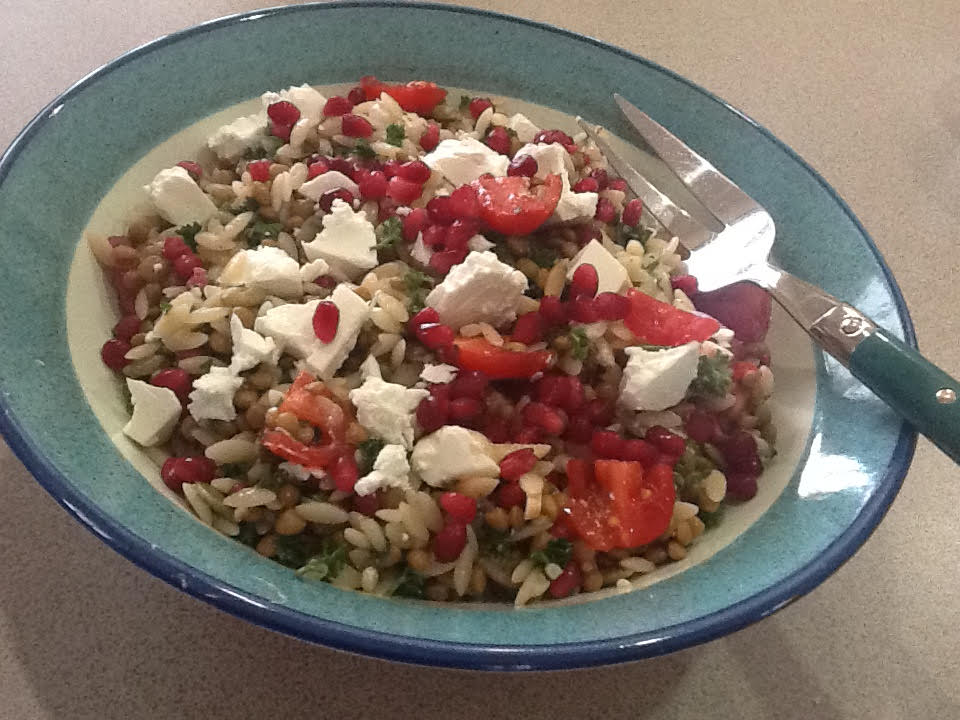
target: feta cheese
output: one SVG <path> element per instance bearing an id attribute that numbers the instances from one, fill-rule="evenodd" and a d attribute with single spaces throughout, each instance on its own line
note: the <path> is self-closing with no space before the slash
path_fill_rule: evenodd
<path id="1" fill-rule="evenodd" d="M 353 491 L 359 496 L 364 496 L 385 488 L 394 487 L 405 489 L 410 489 L 409 475 L 410 469 L 405 448 L 396 444 L 387 444 L 379 453 L 374 463 L 372 471 L 368 474 L 357 480 Z"/>
<path id="2" fill-rule="evenodd" d="M 154 386 L 144 381 L 128 378 L 127 385 L 130 392 L 133 409 L 132 417 L 123 428 L 123 433 L 139 444 L 146 447 L 155 446 L 168 440 L 180 417 L 182 410 L 181 402 L 170 388 Z"/>
<path id="3" fill-rule="evenodd" d="M 382 378 L 382 374 L 380 366 L 376 358 L 372 355 L 368 355 L 368 356 L 359 367 L 360 376 L 363 382 L 369 378 Z"/>
<path id="4" fill-rule="evenodd" d="M 426 247 L 423 241 L 423 235 L 421 231 L 418 235 L 414 243 L 411 247 L 410 253 L 412 258 L 425 267 L 429 265 L 433 252 L 430 248 Z"/>
<path id="5" fill-rule="evenodd" d="M 507 156 L 499 154 L 483 143 L 471 137 L 465 137 L 458 139 L 449 139 L 441 141 L 434 151 L 421 158 L 431 169 L 439 173 L 456 186 L 471 183 L 486 172 L 498 177 L 506 175 L 510 160 Z"/>
<path id="6" fill-rule="evenodd" d="M 455 378 L 458 372 L 458 368 L 454 366 L 446 364 L 426 364 L 421 372 L 419 377 L 428 383 L 435 384 L 446 384 L 452 382 Z"/>
<path id="7" fill-rule="evenodd" d="M 300 482 L 304 482 L 310 479 L 313 473 L 310 469 L 298 464 L 297 464 L 286 461 L 278 464 L 278 470 L 284 471 L 292 477 Z"/>
<path id="8" fill-rule="evenodd" d="M 262 246 L 256 249 L 239 251 L 229 261 L 219 276 L 220 286 L 242 285 L 261 288 L 267 293 L 288 298 L 296 298 L 301 296 L 303 292 L 301 270 L 299 263 L 278 247 Z"/>
<path id="9" fill-rule="evenodd" d="M 232 345 L 232 358 L 229 368 L 234 375 L 255 367 L 261 363 L 266 362 L 275 365 L 279 360 L 280 352 L 272 338 L 265 338 L 253 330 L 245 328 L 237 314 L 232 314 L 230 322 Z"/>
<path id="10" fill-rule="evenodd" d="M 599 197 L 598 193 L 588 192 L 579 193 L 571 191 L 568 184 L 563 187 L 558 204 L 550 220 L 554 222 L 570 222 L 576 220 L 593 218 L 595 214 Z"/>
<path id="11" fill-rule="evenodd" d="M 217 208 L 184 168 L 177 166 L 161 170 L 154 178 L 150 184 L 144 187 L 159 214 L 170 223 L 177 226 L 197 222 L 203 225 L 218 212 Z"/>
<path id="12" fill-rule="evenodd" d="M 628 273 L 622 264 L 595 239 L 581 249 L 573 259 L 568 270 L 567 279 L 571 280 L 576 269 L 580 266 L 585 264 L 592 265 L 597 272 L 598 280 L 598 293 L 607 292 L 619 293 L 630 284 Z"/>
<path id="13" fill-rule="evenodd" d="M 487 322 L 494 326 L 502 326 L 515 320 L 518 303 L 527 286 L 527 280 L 523 273 L 500 261 L 493 252 L 473 252 L 469 254 L 463 263 L 454 266 L 441 283 L 426 296 L 426 304 L 436 309 L 442 322 L 456 329 L 470 323 Z"/>
<path id="14" fill-rule="evenodd" d="M 348 190 L 355 197 L 360 197 L 360 191 L 358 185 L 350 178 L 344 174 L 337 171 L 328 171 L 309 180 L 299 187 L 299 193 L 315 201 L 328 192 L 340 189 Z"/>
<path id="15" fill-rule="evenodd" d="M 308 84 L 303 84 L 299 86 L 292 86 L 279 92 L 266 92 L 261 97 L 261 102 L 265 111 L 273 102 L 286 101 L 292 103 L 301 112 L 301 119 L 307 118 L 317 122 L 321 119 L 327 98 Z"/>
<path id="16" fill-rule="evenodd" d="M 309 260 L 322 259 L 326 261 L 335 275 L 347 280 L 354 280 L 377 265 L 376 240 L 374 227 L 362 210 L 355 213 L 349 205 L 338 198 L 333 203 L 330 213 L 322 218 L 323 229 L 312 242 L 302 244 Z"/>
<path id="17" fill-rule="evenodd" d="M 319 343 L 313 328 L 312 319 L 320 300 L 316 299 L 304 304 L 291 303 L 270 307 L 256 319 L 254 328 L 258 333 L 272 338 L 280 349 L 300 359 L 305 358 Z"/>
<path id="18" fill-rule="evenodd" d="M 399 384 L 386 382 L 377 377 L 367 377 L 360 387 L 349 392 L 349 397 L 357 409 L 357 421 L 365 428 L 389 443 L 402 445 L 406 448 L 412 447 L 414 435 L 414 414 L 421 400 L 430 394 L 427 390 L 406 387 Z"/>
<path id="19" fill-rule="evenodd" d="M 628 360 L 623 372 L 620 388 L 619 403 L 625 408 L 638 411 L 647 410 L 659 411 L 673 406 L 682 401 L 690 384 L 697 377 L 700 343 L 691 342 L 677 347 L 658 351 L 649 351 L 639 347 L 629 347 L 625 349 Z"/>
<path id="20" fill-rule="evenodd" d="M 499 466 L 489 454 L 490 442 L 481 433 L 458 426 L 444 426 L 433 433 L 422 438 L 416 444 L 410 458 L 412 468 L 424 482 L 433 487 L 446 487 L 458 478 L 470 476 L 479 477 L 497 477 L 499 473 Z"/>
<path id="21" fill-rule="evenodd" d="M 470 238 L 467 243 L 468 248 L 472 251 L 482 252 L 488 250 L 490 250 L 495 247 L 495 243 L 488 241 L 483 235 L 477 234 Z"/>
<path id="22" fill-rule="evenodd" d="M 214 367 L 206 374 L 201 376 L 194 381 L 194 390 L 189 394 L 190 401 L 188 409 L 193 418 L 198 421 L 206 419 L 228 421 L 235 419 L 237 415 L 233 402 L 234 395 L 243 383 L 243 378 L 235 375 L 227 367 Z"/>
<path id="23" fill-rule="evenodd" d="M 328 264 L 323 259 L 316 259 L 301 266 L 299 270 L 301 279 L 304 283 L 313 282 L 318 278 L 328 273 L 330 269 Z"/>
<path id="24" fill-rule="evenodd" d="M 240 159 L 248 149 L 263 147 L 265 143 L 269 142 L 267 134 L 267 117 L 265 113 L 258 113 L 253 115 L 242 117 L 229 124 L 222 126 L 212 135 L 207 140 L 208 147 L 221 158 L 234 161 Z"/>
<path id="25" fill-rule="evenodd" d="M 537 126 L 521 113 L 517 113 L 509 118 L 507 125 L 508 128 L 516 132 L 517 138 L 521 143 L 532 143 L 537 133 L 540 133 L 540 128 Z"/>
<path id="26" fill-rule="evenodd" d="M 538 162 L 538 170 L 535 177 L 542 180 L 549 174 L 557 174 L 561 176 L 562 186 L 561 196 L 556 209 L 550 219 L 551 222 L 567 222 L 594 216 L 599 196 L 594 192 L 576 193 L 571 190 L 569 176 L 575 171 L 572 159 L 564 147 L 560 143 L 523 145 L 514 156 L 531 155 Z"/>

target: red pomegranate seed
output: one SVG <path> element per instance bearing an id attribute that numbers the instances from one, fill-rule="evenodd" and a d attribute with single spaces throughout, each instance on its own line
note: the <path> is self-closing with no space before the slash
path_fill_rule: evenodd
<path id="1" fill-rule="evenodd" d="M 629 439 L 624 442 L 619 459 L 630 461 L 637 461 L 648 467 L 658 462 L 660 455 L 656 448 L 650 443 L 642 439 Z"/>
<path id="2" fill-rule="evenodd" d="M 565 437 L 567 440 L 577 443 L 584 444 L 589 442 L 593 432 L 593 425 L 588 416 L 583 414 L 578 414 L 570 417 Z"/>
<path id="3" fill-rule="evenodd" d="M 330 275 L 326 275 L 320 277 L 315 280 L 315 283 L 322 287 L 329 289 L 335 288 L 338 283 L 336 279 Z"/>
<path id="4" fill-rule="evenodd" d="M 180 161 L 176 165 L 186 170 L 191 175 L 194 180 L 199 180 L 202 176 L 203 172 L 201 166 L 197 163 L 193 161 Z"/>
<path id="5" fill-rule="evenodd" d="M 508 424 L 502 417 L 496 416 L 488 416 L 485 422 L 482 433 L 492 442 L 497 443 L 508 442 L 510 438 L 509 433 Z"/>
<path id="6" fill-rule="evenodd" d="M 129 342 L 130 338 L 134 335 L 140 332 L 141 322 L 140 318 L 134 314 L 124 316 L 114 327 L 113 332 L 114 337 L 125 342 Z"/>
<path id="7" fill-rule="evenodd" d="M 451 562 L 459 557 L 466 544 L 466 527 L 462 522 L 450 521 L 435 535 L 433 546 L 433 553 L 438 562 Z"/>
<path id="8" fill-rule="evenodd" d="M 316 308 L 312 320 L 313 329 L 317 339 L 324 343 L 328 343 L 332 342 L 336 335 L 339 324 L 339 320 L 340 312 L 338 306 L 332 301 L 327 300 L 319 303 Z"/>
<path id="9" fill-rule="evenodd" d="M 416 333 L 417 338 L 430 349 L 435 349 L 451 344 L 455 338 L 455 332 L 449 326 L 441 324 L 429 324 L 420 326 Z"/>
<path id="10" fill-rule="evenodd" d="M 534 157 L 525 154 L 516 156 L 509 164 L 507 171 L 507 176 L 531 177 L 535 176 L 539 168 L 538 164 Z"/>
<path id="11" fill-rule="evenodd" d="M 567 393 L 567 388 L 563 376 L 555 374 L 548 374 L 535 383 L 535 388 L 537 400 L 545 404 L 560 407 L 564 405 Z"/>
<path id="12" fill-rule="evenodd" d="M 755 361 L 748 361 L 740 360 L 732 363 L 731 367 L 733 380 L 738 382 L 742 380 L 747 376 L 758 371 L 759 367 Z"/>
<path id="13" fill-rule="evenodd" d="M 397 171 L 400 166 L 399 162 L 395 160 L 387 160 L 383 165 L 383 170 L 387 177 L 391 178 L 397 175 Z"/>
<path id="14" fill-rule="evenodd" d="M 570 319 L 576 322 L 587 324 L 598 321 L 600 317 L 596 307 L 594 298 L 586 296 L 581 296 L 572 300 L 569 305 Z"/>
<path id="15" fill-rule="evenodd" d="M 330 170 L 339 172 L 353 179 L 358 167 L 345 158 L 341 157 L 333 157 L 331 158 L 325 158 Z"/>
<path id="16" fill-rule="evenodd" d="M 577 236 L 577 241 L 579 245 L 583 246 L 594 240 L 599 240 L 602 238 L 602 234 L 599 228 L 595 226 L 592 222 L 590 222 L 580 225 L 576 228 Z"/>
<path id="17" fill-rule="evenodd" d="M 493 150 L 501 154 L 507 155 L 510 151 L 511 143 L 510 137 L 505 128 L 497 126 L 491 129 L 484 140 L 485 144 Z"/>
<path id="18" fill-rule="evenodd" d="M 554 129 L 555 130 L 543 130 L 536 134 L 533 141 L 534 144 L 547 144 L 558 143 L 564 146 L 569 152 L 577 147 L 569 135 L 562 131 Z"/>
<path id="19" fill-rule="evenodd" d="M 136 311 L 135 304 L 135 296 L 128 293 L 120 293 L 118 296 L 118 303 L 120 311 L 124 314 L 132 314 Z"/>
<path id="20" fill-rule="evenodd" d="M 611 201 L 602 197 L 598 199 L 595 215 L 595 219 L 601 222 L 608 223 L 613 223 L 616 219 L 616 210 Z"/>
<path id="21" fill-rule="evenodd" d="M 186 244 L 182 237 L 178 236 L 169 236 L 164 240 L 163 255 L 166 259 L 172 261 L 185 254 L 192 253 L 190 249 Z"/>
<path id="22" fill-rule="evenodd" d="M 479 371 L 465 371 L 459 372 L 455 379 L 450 384 L 450 393 L 453 398 L 470 398 L 481 400 L 489 384 L 489 378 L 483 373 Z"/>
<path id="23" fill-rule="evenodd" d="M 202 268 L 202 262 L 200 258 L 192 253 L 182 255 L 173 261 L 173 267 L 175 272 L 180 279 L 185 281 L 191 278 L 196 268 Z"/>
<path id="24" fill-rule="evenodd" d="M 518 484 L 512 483 L 501 483 L 496 491 L 494 500 L 497 506 L 506 509 L 524 506 L 526 499 L 526 495 L 523 490 Z"/>
<path id="25" fill-rule="evenodd" d="M 278 123 L 274 121 L 271 121 L 270 128 L 270 134 L 284 141 L 289 141 L 293 126 Z"/>
<path id="26" fill-rule="evenodd" d="M 703 443 L 713 442 L 719 433 L 719 424 L 715 416 L 709 413 L 699 410 L 694 410 L 687 418 L 684 424 L 686 432 L 690 439 L 696 442 Z"/>
<path id="27" fill-rule="evenodd" d="M 528 426 L 520 429 L 515 435 L 513 439 L 515 442 L 523 444 L 535 444 L 540 442 L 543 437 L 543 431 L 541 428 L 533 426 Z"/>
<path id="28" fill-rule="evenodd" d="M 216 464 L 209 458 L 202 456 L 171 457 L 166 460 L 161 469 L 161 478 L 168 488 L 175 492 L 181 492 L 183 483 L 208 483 L 213 480 L 216 472 Z"/>
<path id="29" fill-rule="evenodd" d="M 492 101 L 487 98 L 475 98 L 470 101 L 468 108 L 470 114 L 474 120 L 478 119 L 481 114 L 488 108 L 493 107 Z"/>
<path id="30" fill-rule="evenodd" d="M 388 185 L 388 180 L 385 174 L 381 171 L 364 171 L 357 180 L 361 198 L 364 199 L 380 199 L 386 196 Z"/>
<path id="31" fill-rule="evenodd" d="M 625 319 L 629 313 L 631 306 L 629 299 L 625 296 L 610 292 L 599 293 L 594 300 L 594 306 L 601 320 L 606 320 L 611 321 Z"/>
<path id="32" fill-rule="evenodd" d="M 364 496 L 354 495 L 351 500 L 351 506 L 353 511 L 358 512 L 369 517 L 374 517 L 375 513 L 381 508 L 381 502 L 380 493 L 376 492 Z"/>
<path id="33" fill-rule="evenodd" d="M 448 198 L 449 200 L 449 205 L 448 209 L 454 220 L 465 220 L 480 218 L 480 205 L 477 193 L 476 188 L 471 185 L 464 185 L 455 189 Z"/>
<path id="34" fill-rule="evenodd" d="M 627 184 L 625 180 L 618 178 L 610 179 L 608 185 L 608 189 L 621 191 L 622 192 L 626 192 L 628 188 Z"/>
<path id="35" fill-rule="evenodd" d="M 609 176 L 606 170 L 597 168 L 590 173 L 589 177 L 593 179 L 597 182 L 599 190 L 607 189 L 609 182 Z"/>
<path id="36" fill-rule="evenodd" d="M 430 177 L 432 172 L 429 166 L 420 160 L 416 160 L 403 163 L 397 168 L 396 175 L 402 178 L 423 185 Z"/>
<path id="37" fill-rule="evenodd" d="M 757 457 L 757 447 L 755 437 L 748 432 L 743 430 L 738 430 L 725 440 L 717 444 L 728 465 L 735 467 L 753 466 L 753 459 Z"/>
<path id="38" fill-rule="evenodd" d="M 578 181 L 572 188 L 573 192 L 582 193 L 591 192 L 595 193 L 599 191 L 599 184 L 596 179 L 589 177 L 585 177 Z"/>
<path id="39" fill-rule="evenodd" d="M 511 340 L 529 345 L 539 342 L 543 339 L 544 325 L 543 319 L 539 312 L 530 312 L 519 316 L 511 334 Z"/>
<path id="40" fill-rule="evenodd" d="M 574 376 L 562 376 L 562 385 L 565 391 L 561 407 L 568 412 L 573 412 L 579 410 L 583 405 L 585 401 L 585 392 L 582 384 L 578 377 Z"/>
<path id="41" fill-rule="evenodd" d="M 347 452 L 339 457 L 332 466 L 331 473 L 336 489 L 342 492 L 352 492 L 359 476 L 359 471 L 356 461 L 352 452 Z"/>
<path id="42" fill-rule="evenodd" d="M 351 89 L 347 95 L 348 101 L 354 106 L 358 105 L 366 101 L 366 94 L 363 88 L 359 86 L 356 86 Z"/>
<path id="43" fill-rule="evenodd" d="M 270 180 L 270 174 L 269 170 L 271 163 L 269 160 L 261 160 L 248 163 L 247 169 L 252 179 L 259 182 L 266 182 Z"/>
<path id="44" fill-rule="evenodd" d="M 734 499 L 743 501 L 751 499 L 756 495 L 758 488 L 757 475 L 738 471 L 729 471 L 725 473 L 726 475 L 726 488 L 727 496 Z"/>
<path id="45" fill-rule="evenodd" d="M 474 419 L 480 416 L 484 409 L 483 402 L 474 398 L 462 397 L 451 401 L 449 412 L 450 416 L 454 421 L 461 422 L 466 422 Z"/>
<path id="46" fill-rule="evenodd" d="M 533 449 L 529 448 L 525 448 L 511 452 L 501 460 L 499 473 L 502 479 L 512 482 L 517 481 L 521 476 L 531 471 L 538 461 Z"/>
<path id="47" fill-rule="evenodd" d="M 566 418 L 558 411 L 540 402 L 531 402 L 524 407 L 523 412 L 524 421 L 528 423 L 541 428 L 551 435 L 559 436 L 563 431 L 566 425 Z"/>
<path id="48" fill-rule="evenodd" d="M 636 198 L 629 201 L 626 205 L 622 213 L 621 222 L 625 225 L 632 227 L 638 226 L 642 215 L 643 204 L 640 199 Z"/>
<path id="49" fill-rule="evenodd" d="M 443 225 L 447 225 L 452 223 L 456 218 L 452 211 L 452 204 L 449 196 L 440 196 L 432 198 L 427 204 L 426 209 L 431 221 Z"/>
<path id="50" fill-rule="evenodd" d="M 371 136 L 373 132 L 373 128 L 370 122 L 364 118 L 350 113 L 342 115 L 342 133 L 348 137 L 363 138 L 367 138 Z"/>
<path id="51" fill-rule="evenodd" d="M 539 312 L 547 325 L 551 327 L 564 324 L 568 321 L 567 309 L 559 298 L 554 296 L 546 296 L 541 299 Z"/>
<path id="52" fill-rule="evenodd" d="M 446 251 L 435 252 L 431 257 L 429 263 L 429 268 L 439 275 L 446 275 L 452 267 L 464 261 L 468 253 L 466 248 Z"/>
<path id="53" fill-rule="evenodd" d="M 420 195 L 422 191 L 422 185 L 415 182 L 410 181 L 398 176 L 390 177 L 388 184 L 387 195 L 401 205 L 409 205 L 415 201 Z"/>
<path id="54" fill-rule="evenodd" d="M 352 111 L 354 104 L 350 99 L 339 96 L 333 96 L 328 99 L 324 105 L 323 114 L 328 117 L 337 116 L 342 116 Z"/>
<path id="55" fill-rule="evenodd" d="M 590 401 L 587 405 L 586 411 L 592 422 L 596 425 L 602 426 L 610 424 L 614 419 L 615 409 L 612 401 L 597 398 Z"/>
<path id="56" fill-rule="evenodd" d="M 685 440 L 680 436 L 672 432 L 661 426 L 652 426 L 645 432 L 645 439 L 654 445 L 657 449 L 665 454 L 679 457 L 685 451 Z"/>
<path id="57" fill-rule="evenodd" d="M 570 560 L 565 567 L 562 573 L 552 581 L 549 587 L 549 593 L 553 598 L 558 599 L 567 597 L 581 588 L 582 576 L 580 568 L 576 561 Z"/>
<path id="58" fill-rule="evenodd" d="M 427 210 L 423 208 L 414 208 L 402 219 L 402 229 L 404 240 L 409 243 L 415 242 L 419 233 L 425 230 L 429 223 L 429 218 Z"/>
<path id="59" fill-rule="evenodd" d="M 308 180 L 323 174 L 330 170 L 329 164 L 324 159 L 320 159 L 308 165 Z"/>
<path id="60" fill-rule="evenodd" d="M 131 348 L 128 342 L 118 339 L 110 339 L 104 343 L 101 349 L 101 358 L 104 364 L 112 370 L 119 371 L 130 362 L 124 357 Z"/>
<path id="61" fill-rule="evenodd" d="M 591 450 L 597 457 L 604 458 L 611 458 L 615 459 L 620 457 L 624 454 L 625 446 L 625 440 L 618 433 L 608 430 L 595 430 L 591 438 L 590 443 Z"/>
<path id="62" fill-rule="evenodd" d="M 476 516 L 477 504 L 476 499 L 456 492 L 446 492 L 441 495 L 439 499 L 440 506 L 449 514 L 452 519 L 465 523 L 471 523 Z"/>
<path id="63" fill-rule="evenodd" d="M 698 282 L 695 276 L 689 275 L 680 275 L 671 278 L 671 288 L 680 290 L 690 298 L 698 293 Z"/>
<path id="64" fill-rule="evenodd" d="M 436 310 L 432 307 L 427 306 L 413 316 L 408 322 L 408 329 L 415 334 L 416 334 L 423 325 L 439 323 L 439 316 Z"/>
<path id="65" fill-rule="evenodd" d="M 434 395 L 431 395 L 424 398 L 418 405 L 416 415 L 418 423 L 425 433 L 429 433 L 434 431 L 446 424 L 448 415 L 447 410 L 447 404 L 441 399 Z"/>
<path id="66" fill-rule="evenodd" d="M 164 387 L 171 390 L 175 393 L 182 403 L 186 403 L 189 394 L 192 388 L 192 378 L 187 372 L 179 368 L 169 368 L 158 371 L 150 380 L 150 384 L 159 387 Z"/>
<path id="67" fill-rule="evenodd" d="M 318 199 L 318 207 L 325 212 L 330 212 L 334 201 L 339 199 L 352 206 L 354 200 L 354 196 L 350 191 L 343 188 L 339 188 L 325 193 Z"/>
<path id="68" fill-rule="evenodd" d="M 419 143 L 422 149 L 427 152 L 434 150 L 439 143 L 439 125 L 434 122 L 429 122 L 426 130 L 421 137 Z"/>
<path id="69" fill-rule="evenodd" d="M 125 236 L 109 236 L 108 241 L 111 247 L 116 247 L 122 245 L 127 246 L 131 245 L 129 238 Z"/>
<path id="70" fill-rule="evenodd" d="M 575 299 L 584 296 L 592 298 L 596 295 L 598 287 L 598 273 L 594 266 L 590 264 L 581 264 L 576 269 L 573 274 L 570 285 L 570 295 L 571 299 Z"/>
<path id="71" fill-rule="evenodd" d="M 295 105 L 287 101 L 278 101 L 268 106 L 267 111 L 268 117 L 273 121 L 279 124 L 291 126 L 295 124 L 300 118 L 301 114 Z"/>
<path id="72" fill-rule="evenodd" d="M 208 278 L 206 270 L 201 267 L 194 268 L 190 277 L 186 282 L 186 287 L 190 288 L 197 287 L 205 287 L 208 283 Z"/>

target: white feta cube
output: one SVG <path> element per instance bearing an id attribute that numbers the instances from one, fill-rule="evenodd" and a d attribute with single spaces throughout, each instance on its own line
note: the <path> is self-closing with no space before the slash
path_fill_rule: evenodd
<path id="1" fill-rule="evenodd" d="M 426 304 L 436 309 L 442 322 L 456 329 L 470 323 L 487 322 L 494 326 L 502 326 L 515 320 L 518 303 L 527 286 L 527 280 L 523 273 L 500 261 L 493 252 L 473 252 L 469 254 L 463 263 L 454 266 L 441 283 L 426 296 Z"/>
<path id="2" fill-rule="evenodd" d="M 133 409 L 132 417 L 123 428 L 123 432 L 134 441 L 145 447 L 155 446 L 168 440 L 181 415 L 182 406 L 176 394 L 170 388 L 154 386 L 144 381 L 128 378 L 127 385 L 130 392 Z"/>
<path id="3" fill-rule="evenodd" d="M 630 284 L 629 275 L 621 263 L 595 239 L 582 248 L 573 259 L 567 273 L 567 279 L 571 280 L 576 269 L 582 265 L 592 265 L 597 272 L 598 280 L 598 293 L 607 292 L 619 293 Z"/>
<path id="4" fill-rule="evenodd" d="M 308 84 L 303 84 L 299 86 L 292 86 L 279 92 L 266 92 L 261 97 L 261 102 L 265 111 L 270 105 L 280 101 L 286 101 L 291 103 L 301 112 L 301 119 L 307 118 L 316 123 L 321 119 L 326 101 L 325 96 Z"/>
<path id="5" fill-rule="evenodd" d="M 446 487 L 460 477 L 497 477 L 499 473 L 499 464 L 490 456 L 490 442 L 481 433 L 458 426 L 444 426 L 433 433 L 422 438 L 416 444 L 410 458 L 412 468 L 422 480 L 432 487 Z"/>
<path id="6" fill-rule="evenodd" d="M 333 202 L 331 212 L 322 218 L 323 229 L 313 241 L 303 244 L 304 251 L 310 260 L 323 259 L 328 263 L 333 273 L 342 279 L 356 280 L 364 273 L 377 265 L 376 240 L 375 229 L 362 210 L 356 212 L 344 201 L 338 199 Z"/>
<path id="7" fill-rule="evenodd" d="M 359 370 L 362 381 L 366 381 L 369 378 L 382 378 L 382 372 L 378 361 L 373 355 L 369 355 L 360 365 Z"/>
<path id="8" fill-rule="evenodd" d="M 488 241 L 483 235 L 479 234 L 473 236 L 468 240 L 467 245 L 470 250 L 480 252 L 490 250 L 495 247 L 495 243 Z"/>
<path id="9" fill-rule="evenodd" d="M 161 170 L 145 188 L 158 213 L 171 224 L 179 226 L 196 222 L 203 225 L 218 212 L 216 206 L 197 184 L 184 168 L 176 166 Z"/>
<path id="10" fill-rule="evenodd" d="M 536 135 L 540 132 L 540 128 L 531 121 L 523 114 L 517 113 L 510 117 L 507 123 L 507 127 L 515 132 L 518 140 L 522 143 L 532 143 Z"/>
<path id="11" fill-rule="evenodd" d="M 233 161 L 239 160 L 247 150 L 262 147 L 268 140 L 267 129 L 268 119 L 265 113 L 258 113 L 248 116 L 239 118 L 231 123 L 220 127 L 207 141 L 208 147 L 221 158 Z"/>
<path id="12" fill-rule="evenodd" d="M 243 378 L 235 375 L 227 367 L 214 367 L 206 374 L 201 376 L 194 381 L 193 391 L 189 394 L 190 402 L 188 406 L 188 410 L 195 420 L 215 420 L 230 421 L 236 418 L 237 413 L 233 403 L 233 397 L 243 382 Z"/>
<path id="13" fill-rule="evenodd" d="M 335 335 L 331 343 L 322 343 L 316 339 L 311 352 L 306 356 L 305 363 L 308 368 L 322 379 L 330 379 L 337 371 L 356 344 L 360 331 L 370 315 L 370 306 L 348 286 L 341 284 L 336 287 L 329 299 L 337 305 L 339 312 L 339 324 Z"/>
<path id="14" fill-rule="evenodd" d="M 234 255 L 223 269 L 219 277 L 219 285 L 224 286 L 242 285 L 261 288 L 267 293 L 286 298 L 297 298 L 303 294 L 303 283 L 299 263 L 278 247 L 262 246 L 256 249 L 241 250 Z"/>
<path id="15" fill-rule="evenodd" d="M 516 156 L 529 155 L 538 162 L 538 170 L 535 177 L 542 180 L 549 174 L 559 174 L 562 182 L 561 196 L 556 209 L 549 222 L 568 222 L 580 219 L 592 218 L 595 214 L 599 195 L 592 192 L 576 193 L 571 190 L 570 176 L 575 170 L 571 156 L 560 143 L 541 144 L 527 144 L 517 151 Z"/>
<path id="16" fill-rule="evenodd" d="M 315 201 L 319 200 L 322 195 L 333 190 L 344 189 L 348 191 L 356 198 L 360 197 L 359 186 L 350 178 L 339 171 L 328 171 L 305 182 L 298 190 L 300 194 Z"/>
<path id="17" fill-rule="evenodd" d="M 406 448 L 412 447 L 414 435 L 414 420 L 416 409 L 422 399 L 430 393 L 426 390 L 406 387 L 399 384 L 386 382 L 376 377 L 367 377 L 363 384 L 349 393 L 350 400 L 357 407 L 357 421 L 371 433 L 382 438 L 390 443 L 401 445 Z"/>
<path id="18" fill-rule="evenodd" d="M 409 475 L 410 469 L 405 448 L 396 444 L 387 444 L 379 453 L 375 461 L 371 472 L 357 480 L 353 491 L 359 496 L 365 496 L 382 489 L 393 487 L 404 489 L 410 489 Z"/>
<path id="19" fill-rule="evenodd" d="M 255 331 L 244 327 L 239 317 L 233 313 L 230 322 L 232 345 L 232 357 L 230 367 L 232 373 L 237 374 L 253 368 L 262 363 L 267 362 L 274 365 L 279 361 L 280 352 L 272 338 L 265 338 Z"/>
<path id="20" fill-rule="evenodd" d="M 446 364 L 426 364 L 421 372 L 419 377 L 427 383 L 436 384 L 446 384 L 452 382 L 458 374 L 459 369 L 454 366 Z"/>
<path id="21" fill-rule="evenodd" d="M 308 262 L 299 269 L 301 279 L 304 283 L 313 282 L 318 278 L 328 273 L 330 269 L 328 264 L 323 259 L 317 259 L 312 261 Z"/>
<path id="22" fill-rule="evenodd" d="M 639 411 L 657 411 L 667 409 L 682 401 L 692 381 L 696 378 L 699 360 L 700 342 L 691 342 L 667 350 L 649 351 L 639 347 L 629 347 L 625 349 L 628 359 L 622 375 L 618 402 L 625 409 Z"/>
<path id="23" fill-rule="evenodd" d="M 434 252 L 423 243 L 423 233 L 418 233 L 418 234 L 416 239 L 410 250 L 411 257 L 423 266 L 425 267 L 429 266 L 430 260 Z"/>
<path id="24" fill-rule="evenodd" d="M 313 328 L 312 319 L 320 300 L 316 299 L 304 304 L 290 303 L 270 307 L 256 319 L 254 328 L 258 333 L 272 338 L 282 352 L 286 352 L 300 359 L 305 358 L 319 343 Z"/>
<path id="25" fill-rule="evenodd" d="M 510 160 L 507 156 L 499 154 L 483 143 L 471 137 L 464 137 L 459 139 L 449 139 L 441 141 L 436 149 L 422 158 L 431 169 L 439 173 L 456 186 L 470 183 L 487 173 L 500 177 L 506 175 Z"/>

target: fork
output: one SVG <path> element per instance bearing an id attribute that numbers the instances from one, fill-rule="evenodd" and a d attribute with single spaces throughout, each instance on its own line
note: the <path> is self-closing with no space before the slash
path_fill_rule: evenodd
<path id="1" fill-rule="evenodd" d="M 960 383 L 852 306 L 774 265 L 767 257 L 775 238 L 775 221 L 764 208 L 706 160 L 658 123 L 616 93 L 614 99 L 644 140 L 723 228 L 715 232 L 693 218 L 614 151 L 603 135 L 607 132 L 578 118 L 578 123 L 656 220 L 691 252 L 686 265 L 704 292 L 745 280 L 764 288 L 822 349 L 834 357 L 865 385 L 955 461 L 960 464 Z"/>

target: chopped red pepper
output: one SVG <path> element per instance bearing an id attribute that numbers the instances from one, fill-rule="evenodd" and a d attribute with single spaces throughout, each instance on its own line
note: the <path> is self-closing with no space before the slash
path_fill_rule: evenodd
<path id="1" fill-rule="evenodd" d="M 445 99 L 447 92 L 432 82 L 420 81 L 414 81 L 403 84 L 389 84 L 381 82 L 372 76 L 361 77 L 360 86 L 363 90 L 367 100 L 374 100 L 379 98 L 382 92 L 392 96 L 404 110 L 424 115 L 428 115 L 432 113 L 435 107 Z"/>
<path id="2" fill-rule="evenodd" d="M 705 341 L 720 328 L 720 324 L 712 318 L 696 315 L 679 309 L 639 291 L 632 289 L 626 293 L 632 305 L 624 323 L 639 340 L 648 344 L 664 346 L 678 346 L 691 341 Z"/>
<path id="3" fill-rule="evenodd" d="M 321 445 L 309 445 L 299 442 L 284 431 L 275 429 L 263 432 L 262 445 L 271 452 L 290 462 L 300 465 L 312 470 L 319 470 L 325 468 L 343 454 L 345 446 L 333 444 Z"/>
<path id="4" fill-rule="evenodd" d="M 349 418 L 347 412 L 336 402 L 328 389 L 309 373 L 301 371 L 297 376 L 278 408 L 279 412 L 289 412 L 296 416 L 299 420 L 310 423 L 326 433 L 333 442 L 343 443 Z"/>
<path id="5" fill-rule="evenodd" d="M 517 352 L 493 345 L 481 337 L 458 337 L 453 341 L 458 350 L 454 363 L 462 369 L 478 371 L 493 379 L 528 378 L 550 367 L 554 360 L 554 354 L 550 351 Z"/>

